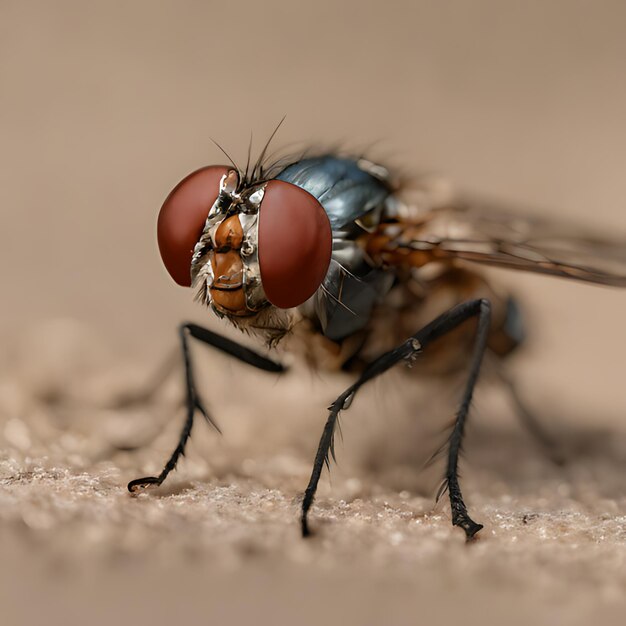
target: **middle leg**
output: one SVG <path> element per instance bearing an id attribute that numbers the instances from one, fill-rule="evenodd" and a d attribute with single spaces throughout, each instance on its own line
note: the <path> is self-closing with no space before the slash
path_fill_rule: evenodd
<path id="1" fill-rule="evenodd" d="M 491 315 L 491 305 L 487 299 L 477 299 L 460 304 L 438 317 L 398 347 L 382 355 L 367 367 L 357 381 L 342 393 L 329 408 L 329 416 L 325 425 L 315 458 L 311 477 L 303 498 L 301 518 L 301 527 L 303 536 L 309 536 L 308 514 L 313 502 L 324 464 L 329 465 L 331 455 L 334 459 L 334 433 L 340 411 L 348 408 L 356 392 L 367 382 L 382 374 L 402 360 L 411 360 L 433 341 L 449 332 L 470 318 L 478 317 L 478 324 L 469 374 L 460 406 L 456 415 L 455 424 L 448 443 L 448 458 L 445 477 L 440 494 L 448 490 L 452 514 L 452 523 L 463 528 L 469 540 L 484 526 L 473 521 L 468 514 L 458 481 L 458 461 L 467 418 L 474 390 L 487 344 Z"/>

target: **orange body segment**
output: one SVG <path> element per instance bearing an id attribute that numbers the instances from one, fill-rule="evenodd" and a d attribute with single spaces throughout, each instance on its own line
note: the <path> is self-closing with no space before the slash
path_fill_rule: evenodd
<path id="1" fill-rule="evenodd" d="M 216 230 L 214 237 L 215 249 L 210 252 L 210 261 L 213 272 L 213 279 L 210 289 L 211 296 L 214 306 L 219 310 L 227 315 L 244 316 L 249 314 L 244 291 L 244 267 L 240 252 L 243 240 L 243 229 L 238 215 L 232 215 L 221 222 Z"/>
<path id="2" fill-rule="evenodd" d="M 212 301 L 216 308 L 223 313 L 236 316 L 244 316 L 249 314 L 246 304 L 244 292 L 242 286 L 236 289 L 222 290 L 211 287 L 210 290 Z"/>
<path id="3" fill-rule="evenodd" d="M 371 259 L 382 266 L 400 266 L 416 268 L 422 267 L 429 263 L 451 257 L 443 251 L 436 248 L 425 250 L 417 250 L 401 246 L 415 239 L 419 239 L 419 234 L 423 229 L 423 225 L 411 225 L 405 224 L 401 230 L 397 229 L 397 224 L 383 224 L 374 234 L 368 235 L 364 242 L 366 252 Z"/>
<path id="4" fill-rule="evenodd" d="M 226 252 L 213 252 L 211 259 L 211 263 L 214 277 L 212 287 L 219 289 L 234 289 L 242 286 L 243 282 L 243 263 L 240 255 L 237 250 L 230 250 Z"/>
<path id="5" fill-rule="evenodd" d="M 241 247 L 243 239 L 243 231 L 240 220 L 238 215 L 232 215 L 221 222 L 216 231 L 215 236 L 215 245 L 217 249 L 228 248 L 239 250 Z"/>

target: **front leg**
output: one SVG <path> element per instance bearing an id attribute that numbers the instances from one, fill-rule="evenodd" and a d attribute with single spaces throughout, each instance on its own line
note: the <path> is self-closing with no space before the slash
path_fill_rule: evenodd
<path id="1" fill-rule="evenodd" d="M 176 447 L 159 475 L 145 477 L 133 480 L 128 485 L 128 490 L 132 493 L 150 486 L 161 485 L 170 472 L 175 468 L 179 459 L 185 452 L 185 448 L 192 431 L 195 412 L 199 411 L 207 421 L 220 433 L 219 427 L 205 407 L 199 395 L 195 381 L 193 364 L 189 348 L 188 341 L 190 336 L 225 353 L 230 355 L 243 362 L 265 371 L 280 373 L 286 371 L 282 365 L 263 356 L 244 346 L 195 324 L 187 323 L 179 326 L 179 334 L 184 363 L 186 396 L 185 400 L 186 410 L 186 419 Z"/>
<path id="2" fill-rule="evenodd" d="M 444 482 L 440 490 L 439 495 L 448 490 L 450 499 L 453 525 L 459 526 L 464 529 L 468 541 L 484 526 L 473 521 L 469 515 L 463 499 L 458 480 L 458 462 L 467 416 L 487 344 L 491 315 L 491 305 L 487 299 L 479 299 L 460 304 L 437 318 L 396 348 L 384 354 L 367 366 L 360 378 L 337 398 L 329 408 L 329 414 L 315 458 L 311 477 L 303 498 L 301 520 L 302 533 L 305 538 L 311 534 L 308 524 L 308 513 L 313 502 L 324 464 L 329 465 L 330 460 L 329 455 L 334 458 L 334 439 L 335 427 L 341 410 L 347 409 L 358 389 L 370 380 L 382 374 L 402 360 L 412 360 L 434 340 L 444 335 L 472 317 L 478 317 L 478 324 L 469 375 L 459 409 L 456 415 L 455 424 L 447 445 L 448 449 L 448 460 Z"/>

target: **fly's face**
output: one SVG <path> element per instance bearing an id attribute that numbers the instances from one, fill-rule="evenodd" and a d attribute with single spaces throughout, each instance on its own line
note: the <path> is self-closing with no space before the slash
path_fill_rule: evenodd
<path id="1" fill-rule="evenodd" d="M 246 183 L 236 170 L 223 166 L 209 166 L 193 172 L 179 183 L 165 201 L 159 215 L 157 231 L 159 248 L 166 268 L 176 283 L 185 286 L 198 286 L 200 299 L 209 304 L 218 315 L 233 319 L 250 317 L 271 306 L 281 309 L 289 309 L 303 304 L 320 286 L 329 267 L 332 247 L 332 237 L 329 219 L 317 199 L 296 185 L 277 180 Z"/>

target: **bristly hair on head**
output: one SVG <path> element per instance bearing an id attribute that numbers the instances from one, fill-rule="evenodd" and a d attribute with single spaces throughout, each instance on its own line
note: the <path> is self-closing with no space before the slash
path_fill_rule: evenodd
<path id="1" fill-rule="evenodd" d="M 268 168 L 265 167 L 266 161 L 270 158 L 267 154 L 268 149 L 272 141 L 286 118 L 286 114 L 281 119 L 270 135 L 256 161 L 250 172 L 250 170 L 253 141 L 253 135 L 251 130 L 247 154 L 246 164 L 245 169 L 240 168 L 235 161 L 225 149 L 214 139 L 210 138 L 212 142 L 225 156 L 237 172 L 239 176 L 239 183 L 240 187 L 245 187 L 264 182 L 268 179 L 266 177 L 269 170 L 275 170 L 275 162 Z"/>
<path id="2" fill-rule="evenodd" d="M 264 146 L 251 172 L 251 180 L 254 181 L 258 179 L 263 181 L 264 175 L 264 167 L 267 151 L 273 139 L 286 118 L 285 114 L 279 122 L 271 134 Z M 247 178 L 248 172 L 246 167 L 245 177 Z"/>

